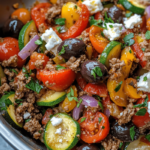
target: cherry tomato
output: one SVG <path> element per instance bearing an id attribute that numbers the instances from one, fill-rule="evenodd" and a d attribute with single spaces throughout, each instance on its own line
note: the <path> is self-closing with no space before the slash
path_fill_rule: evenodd
<path id="1" fill-rule="evenodd" d="M 95 20 L 99 20 L 100 19 L 104 20 L 103 16 L 102 16 L 101 12 L 97 12 L 94 17 Z"/>
<path id="2" fill-rule="evenodd" d="M 101 97 L 107 97 L 108 93 L 107 88 L 105 84 L 97 84 L 99 85 L 95 84 L 89 83 L 85 86 L 84 91 L 93 95 L 97 95 Z"/>
<path id="3" fill-rule="evenodd" d="M 18 40 L 14 38 L 9 37 L 3 38 L 2 42 L 1 40 L 0 42 L 0 61 L 8 60 L 11 56 L 17 55 L 18 57 L 17 67 L 18 66 L 20 68 L 24 65 L 25 61 L 21 59 L 18 55 L 19 51 L 19 49 Z"/>
<path id="4" fill-rule="evenodd" d="M 43 83 L 46 84 L 47 81 L 49 85 L 49 87 L 47 88 L 57 91 L 62 91 L 68 88 L 74 81 L 76 77 L 76 76 L 75 72 L 70 69 L 66 69 L 68 68 L 65 69 L 52 71 L 41 70 L 39 73 L 40 78 Z"/>
<path id="5" fill-rule="evenodd" d="M 112 103 L 110 100 L 110 96 L 109 95 L 104 99 L 106 100 L 102 100 L 103 107 L 108 107 L 106 106 Z"/>
<path id="6" fill-rule="evenodd" d="M 100 112 L 93 113 L 89 111 L 87 111 L 84 115 L 84 116 L 79 119 L 78 123 L 80 124 L 81 130 L 81 137 L 80 137 L 84 142 L 89 143 L 94 143 L 99 142 L 106 138 L 106 137 L 108 134 L 110 129 L 109 122 L 108 118 L 102 113 Z M 83 120 L 84 118 L 84 122 Z M 91 119 L 92 118 L 94 119 Z"/>
<path id="7" fill-rule="evenodd" d="M 42 124 L 45 125 L 47 124 L 50 119 L 50 116 L 53 115 L 53 110 L 51 109 L 47 109 L 42 119 Z"/>
<path id="8" fill-rule="evenodd" d="M 140 26 L 140 30 L 142 33 L 146 33 L 147 30 L 146 25 L 146 16 L 144 16 L 146 15 L 142 16 L 142 24 Z"/>
<path id="9" fill-rule="evenodd" d="M 132 119 L 132 122 L 138 127 L 142 127 L 148 123 L 149 121 L 150 123 L 150 117 L 148 112 L 145 112 L 147 113 L 143 116 L 140 116 L 134 115 Z M 142 98 L 138 100 L 137 103 L 138 104 L 142 104 L 145 100 Z M 148 98 L 149 98 L 148 102 L 150 102 L 150 94 L 148 94 Z"/>
<path id="10" fill-rule="evenodd" d="M 149 29 L 150 31 L 150 18 L 149 18 L 146 23 L 148 31 Z"/>
<path id="11" fill-rule="evenodd" d="M 55 27 L 54 30 L 62 40 L 65 40 L 69 38 L 74 38 L 80 35 L 85 28 L 87 27 L 89 20 L 89 12 L 87 8 L 84 4 L 80 4 L 79 6 L 81 9 L 81 13 L 80 17 L 78 21 L 75 21 L 77 22 L 64 33 L 58 33 L 58 31 L 57 31 Z"/>
<path id="12" fill-rule="evenodd" d="M 46 21 L 45 15 L 50 7 L 52 5 L 49 3 L 41 3 L 37 5 L 31 10 L 31 16 L 35 23 L 37 27 L 38 28 L 42 23 L 44 25 L 45 29 L 49 29 L 47 28 L 49 27 Z"/>
<path id="13" fill-rule="evenodd" d="M 30 58 L 29 65 L 29 69 L 34 70 L 32 69 L 37 69 L 37 70 L 40 68 L 36 68 L 35 63 L 36 61 L 40 60 L 44 60 L 43 65 L 44 68 L 49 60 L 49 59 L 50 58 L 45 55 L 41 53 L 34 52 L 31 56 Z M 43 69 L 43 68 L 42 67 L 42 69 Z"/>
<path id="14" fill-rule="evenodd" d="M 139 140 L 142 142 L 147 143 L 145 144 L 150 145 L 150 141 L 149 141 L 144 137 L 143 137 Z"/>
<path id="15" fill-rule="evenodd" d="M 84 89 L 87 83 L 80 73 L 77 73 L 76 79 L 78 84 L 82 90 L 83 89 Z"/>
<path id="16" fill-rule="evenodd" d="M 90 29 L 89 35 L 90 39 L 91 42 L 93 46 L 97 52 L 102 53 L 105 48 L 109 42 L 106 38 L 101 35 L 101 33 L 103 30 L 103 29 L 97 26 L 93 25 L 92 25 Z"/>
<path id="17" fill-rule="evenodd" d="M 25 24 L 29 21 L 31 20 L 30 12 L 26 9 L 24 8 L 20 8 L 16 10 L 12 13 L 11 18 L 16 18 L 23 22 Z"/>

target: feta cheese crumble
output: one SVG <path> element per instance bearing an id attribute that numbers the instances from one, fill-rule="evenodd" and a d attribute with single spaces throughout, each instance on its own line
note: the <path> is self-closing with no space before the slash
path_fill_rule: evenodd
<path id="1" fill-rule="evenodd" d="M 150 92 L 150 72 L 146 73 L 141 76 L 140 77 L 139 82 L 137 82 L 137 86 L 139 91 Z M 147 79 L 145 82 L 144 79 L 146 76 L 147 78 Z"/>
<path id="2" fill-rule="evenodd" d="M 25 118 L 23 119 L 28 119 L 30 117 L 30 113 L 29 112 L 25 112 L 23 117 Z"/>
<path id="3" fill-rule="evenodd" d="M 60 118 L 52 117 L 51 122 L 53 126 L 57 126 L 61 124 L 62 122 L 62 118 Z"/>
<path id="4" fill-rule="evenodd" d="M 147 111 L 150 115 L 150 102 L 148 102 L 148 107 Z"/>
<path id="5" fill-rule="evenodd" d="M 103 10 L 103 6 L 101 2 L 101 0 L 86 0 L 81 4 L 85 4 L 87 7 L 91 15 L 92 15 L 98 12 Z"/>
<path id="6" fill-rule="evenodd" d="M 62 139 L 59 139 L 59 142 L 62 143 Z"/>
<path id="7" fill-rule="evenodd" d="M 45 46 L 48 51 L 49 51 L 53 48 L 61 43 L 62 41 L 52 28 L 51 28 L 47 30 L 46 29 L 45 33 L 42 34 L 41 39 L 46 42 L 46 45 Z"/>
<path id="8" fill-rule="evenodd" d="M 61 135 L 62 131 L 62 128 L 60 128 L 56 130 L 55 134 L 57 134 Z"/>
<path id="9" fill-rule="evenodd" d="M 117 40 L 121 37 L 122 31 L 122 24 L 114 23 L 106 23 L 107 29 L 106 28 L 103 32 L 105 36 L 109 39 L 111 40 L 109 41 Z"/>
<path id="10" fill-rule="evenodd" d="M 142 19 L 140 15 L 135 14 L 129 18 L 124 18 L 124 24 L 127 29 L 133 29 L 135 25 L 136 26 L 137 26 L 141 24 L 142 23 Z"/>

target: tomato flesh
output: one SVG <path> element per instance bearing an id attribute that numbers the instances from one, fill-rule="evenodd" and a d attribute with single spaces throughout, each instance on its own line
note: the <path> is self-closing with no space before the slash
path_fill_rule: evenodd
<path id="1" fill-rule="evenodd" d="M 45 125 L 47 124 L 50 119 L 50 116 L 53 115 L 53 110 L 51 109 L 47 109 L 42 119 L 42 124 Z"/>

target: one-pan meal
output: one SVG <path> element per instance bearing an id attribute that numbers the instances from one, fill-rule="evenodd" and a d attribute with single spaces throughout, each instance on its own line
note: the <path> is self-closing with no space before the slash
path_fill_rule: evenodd
<path id="1" fill-rule="evenodd" d="M 79 0 L 74 2 L 61 0 L 51 0 L 44 3 L 36 2 L 29 10 L 25 8 L 20 8 L 18 3 L 13 5 L 14 11 L 4 25 L 2 31 L 0 42 L 0 108 L 3 112 L 3 116 L 12 127 L 19 129 L 26 130 L 34 139 L 39 140 L 44 143 L 48 150 L 146 150 L 150 150 L 150 0 Z"/>

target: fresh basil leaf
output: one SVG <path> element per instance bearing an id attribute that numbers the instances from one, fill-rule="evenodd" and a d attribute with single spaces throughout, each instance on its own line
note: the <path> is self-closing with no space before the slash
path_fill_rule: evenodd
<path id="1" fill-rule="evenodd" d="M 108 19 L 107 12 L 105 12 L 105 21 L 106 23 L 111 22 L 109 23 L 114 23 L 114 21 L 109 17 Z"/>
<path id="2" fill-rule="evenodd" d="M 14 104 L 12 102 L 8 97 L 5 101 L 6 106 L 9 107 L 9 106 Z"/>
<path id="3" fill-rule="evenodd" d="M 94 79 L 96 79 L 96 75 L 100 77 L 103 76 L 102 72 L 100 67 L 96 67 L 91 71 L 91 75 L 95 76 L 94 77 Z"/>
<path id="4" fill-rule="evenodd" d="M 77 107 L 78 109 L 81 104 L 83 100 L 80 98 L 80 100 L 77 105 Z"/>
<path id="5" fill-rule="evenodd" d="M 38 82 L 35 82 L 32 78 L 31 80 L 27 85 L 26 83 L 25 87 L 31 90 L 37 92 L 35 93 L 39 93 L 41 91 L 42 87 Z"/>
<path id="6" fill-rule="evenodd" d="M 147 95 L 144 102 L 145 103 L 134 105 L 133 108 L 137 108 L 146 107 L 149 105 L 147 103 L 149 99 Z"/>
<path id="7" fill-rule="evenodd" d="M 66 68 L 60 65 L 56 65 L 56 70 L 59 70 L 66 69 Z"/>
<path id="8" fill-rule="evenodd" d="M 98 103 L 100 107 L 102 110 L 103 113 L 103 107 L 102 103 L 98 101 Z"/>
<path id="9" fill-rule="evenodd" d="M 150 134 L 149 134 L 144 137 L 150 142 Z"/>
<path id="10" fill-rule="evenodd" d="M 76 97 L 74 97 L 74 89 L 73 91 L 72 87 L 70 87 L 70 91 L 67 95 L 68 100 L 70 101 L 74 100 L 78 102 L 78 98 Z"/>
<path id="11" fill-rule="evenodd" d="M 133 38 L 134 38 L 134 34 L 133 33 L 129 33 L 131 34 L 126 35 L 123 39 L 125 43 L 128 43 L 129 40 Z"/>
<path id="12" fill-rule="evenodd" d="M 84 122 L 86 119 L 86 117 L 82 117 L 84 118 L 81 118 L 80 123 Z"/>
<path id="13" fill-rule="evenodd" d="M 143 79 L 143 81 L 147 81 L 147 77 L 146 75 Z"/>
<path id="14" fill-rule="evenodd" d="M 135 115 L 140 116 L 144 116 L 146 113 L 147 112 L 146 108 L 144 108 L 140 109 L 139 111 L 137 111 Z"/>
<path id="15" fill-rule="evenodd" d="M 130 51 L 129 49 L 129 53 L 132 53 L 131 49 Z"/>
<path id="16" fill-rule="evenodd" d="M 14 69 L 10 69 L 12 68 L 8 69 L 12 72 L 13 72 L 17 74 L 19 73 Z"/>
<path id="17" fill-rule="evenodd" d="M 123 142 L 120 142 L 119 146 L 120 150 L 123 145 Z"/>
<path id="18" fill-rule="evenodd" d="M 25 122 L 26 123 L 30 121 L 32 119 L 26 119 Z"/>
<path id="19" fill-rule="evenodd" d="M 132 16 L 131 15 L 134 13 L 130 12 L 128 13 L 127 13 L 124 15 L 128 18 Z"/>
<path id="20" fill-rule="evenodd" d="M 37 45 L 42 45 L 42 41 L 40 40 L 36 40 L 35 43 Z"/>
<path id="21" fill-rule="evenodd" d="M 57 27 L 56 28 L 59 33 L 61 32 L 61 26 L 59 26 Z"/>
<path id="22" fill-rule="evenodd" d="M 74 96 L 74 91 L 71 86 L 70 89 L 71 96 Z"/>
<path id="23" fill-rule="evenodd" d="M 60 26 L 65 25 L 66 18 L 57 18 L 59 19 L 55 19 L 55 24 L 62 25 Z"/>
<path id="24" fill-rule="evenodd" d="M 96 75 L 94 71 L 92 69 L 91 74 L 94 78 L 95 79 L 96 79 Z"/>
<path id="25" fill-rule="evenodd" d="M 116 87 L 114 90 L 116 92 L 118 92 L 120 89 L 123 82 L 121 81 Z"/>
<path id="26" fill-rule="evenodd" d="M 99 123 L 103 120 L 102 119 L 100 116 L 98 119 Z"/>
<path id="27" fill-rule="evenodd" d="M 113 25 L 109 25 L 110 28 L 113 28 Z"/>
<path id="28" fill-rule="evenodd" d="M 135 42 L 133 39 L 130 39 L 129 42 L 129 46 L 133 45 Z"/>
<path id="29" fill-rule="evenodd" d="M 135 129 L 135 127 L 134 126 L 130 128 L 130 136 L 133 142 L 135 134 L 134 127 Z"/>
<path id="30" fill-rule="evenodd" d="M 146 39 L 149 40 L 150 38 L 150 31 L 148 30 L 145 35 Z"/>
<path id="31" fill-rule="evenodd" d="M 21 99 L 17 99 L 16 98 L 15 103 L 19 104 L 24 100 Z"/>
<path id="32" fill-rule="evenodd" d="M 137 76 L 136 80 L 137 78 L 137 80 L 141 78 L 138 76 Z"/>

